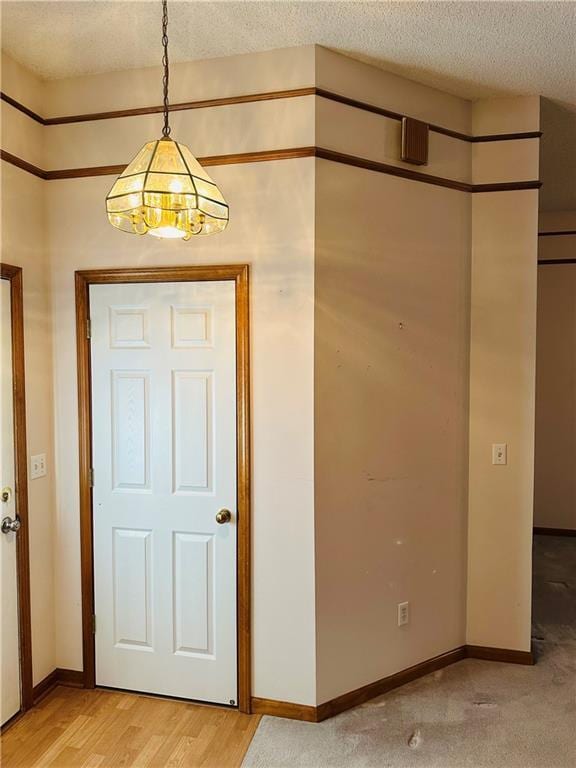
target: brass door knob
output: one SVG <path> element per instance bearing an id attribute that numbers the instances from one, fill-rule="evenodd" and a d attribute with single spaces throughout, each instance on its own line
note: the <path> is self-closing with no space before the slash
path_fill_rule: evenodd
<path id="1" fill-rule="evenodd" d="M 216 515 L 215 519 L 218 524 L 224 524 L 230 522 L 232 516 L 230 510 L 226 509 L 220 509 Z"/>

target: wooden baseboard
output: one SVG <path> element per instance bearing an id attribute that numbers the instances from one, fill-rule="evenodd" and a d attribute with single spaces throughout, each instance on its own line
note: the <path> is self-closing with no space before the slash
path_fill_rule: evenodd
<path id="1" fill-rule="evenodd" d="M 260 698 L 251 698 L 251 712 L 258 714 L 263 714 L 300 720 L 308 722 L 320 722 L 377 696 L 462 659 L 466 658 L 465 647 L 461 647 L 421 663 L 400 672 L 364 686 L 316 706 L 307 705 Z"/>
<path id="2" fill-rule="evenodd" d="M 318 722 L 318 707 L 314 706 L 262 698 L 251 697 L 251 712 L 254 714 L 263 714 L 310 722 Z"/>
<path id="3" fill-rule="evenodd" d="M 0 725 L 0 735 L 5 735 L 6 731 L 18 722 L 24 715 L 25 711 L 21 709 L 2 725 Z"/>
<path id="4" fill-rule="evenodd" d="M 58 669 L 55 669 L 50 673 L 46 677 L 33 687 L 33 703 L 36 704 L 50 691 L 59 683 L 57 682 L 58 676 Z"/>
<path id="5" fill-rule="evenodd" d="M 36 704 L 58 685 L 69 687 L 84 688 L 84 677 L 82 671 L 56 668 L 33 688 L 33 703 Z"/>
<path id="6" fill-rule="evenodd" d="M 469 658 L 527 665 L 533 665 L 535 660 L 532 652 L 482 646 L 466 645 L 445 653 L 384 678 L 349 692 L 316 706 L 255 697 L 251 698 L 251 712 L 257 714 L 288 718 L 308 722 L 320 722 L 410 682 L 461 660 Z M 34 705 L 58 685 L 80 688 L 84 687 L 84 672 L 57 668 L 33 688 Z"/>
<path id="7" fill-rule="evenodd" d="M 466 645 L 466 657 L 469 658 L 493 661 L 526 665 L 532 665 L 536 662 L 532 651 L 522 651 L 482 646 Z"/>
<path id="8" fill-rule="evenodd" d="M 84 675 L 83 671 L 64 669 L 57 669 L 58 677 L 57 684 L 62 685 L 67 687 L 84 688 Z"/>
<path id="9" fill-rule="evenodd" d="M 470 658 L 527 665 L 536 663 L 532 652 L 521 651 L 480 646 L 465 645 L 445 653 L 325 702 L 317 706 L 313 706 L 260 698 L 251 698 L 251 712 L 258 714 L 282 717 L 310 722 L 320 722 L 424 676 L 459 661 Z"/>
<path id="10" fill-rule="evenodd" d="M 318 706 L 318 721 L 324 720 L 410 682 L 466 658 L 465 648 L 461 647 L 430 659 L 335 698 Z"/>
<path id="11" fill-rule="evenodd" d="M 564 536 L 571 537 L 576 536 L 576 529 L 562 528 L 541 527 L 535 526 L 532 532 L 536 535 Z"/>

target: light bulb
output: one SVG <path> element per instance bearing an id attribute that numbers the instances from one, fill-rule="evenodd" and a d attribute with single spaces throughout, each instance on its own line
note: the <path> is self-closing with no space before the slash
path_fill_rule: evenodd
<path id="1" fill-rule="evenodd" d="M 176 227 L 170 226 L 162 226 L 160 227 L 152 228 L 147 233 L 153 236 L 159 238 L 174 239 L 181 239 L 186 236 L 186 232 L 183 231 Z"/>

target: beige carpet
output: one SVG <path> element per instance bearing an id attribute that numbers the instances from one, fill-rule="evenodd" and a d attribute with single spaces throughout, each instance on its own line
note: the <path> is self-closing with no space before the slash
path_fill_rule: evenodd
<path id="1" fill-rule="evenodd" d="M 243 763 L 243 768 L 572 768 L 576 765 L 576 538 L 537 536 L 534 547 L 534 643 L 539 662 L 533 667 L 469 660 L 463 661 L 320 724 L 310 724 L 270 717 L 263 717 Z"/>

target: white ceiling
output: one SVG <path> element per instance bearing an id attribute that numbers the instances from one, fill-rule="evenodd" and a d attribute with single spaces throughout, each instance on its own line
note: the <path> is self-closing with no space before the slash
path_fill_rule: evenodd
<path id="1" fill-rule="evenodd" d="M 334 2 L 327 0 L 312 2 L 248 2 L 169 1 L 171 60 L 193 60 L 312 43 L 318 43 L 468 99 L 511 94 L 538 94 L 576 105 L 576 2 L 473 2 Z M 160 62 L 160 0 L 84 0 L 45 0 L 41 2 L 2 0 L 2 47 L 14 58 L 46 79 L 154 65 Z"/>

